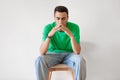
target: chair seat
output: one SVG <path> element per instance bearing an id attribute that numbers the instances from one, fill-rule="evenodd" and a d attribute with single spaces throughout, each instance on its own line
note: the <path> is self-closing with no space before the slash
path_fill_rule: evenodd
<path id="1" fill-rule="evenodd" d="M 55 66 L 54 66 L 49 69 L 51 71 L 63 71 L 66 70 L 64 71 L 71 70 L 72 70 L 70 67 L 65 64 L 59 64 Z"/>

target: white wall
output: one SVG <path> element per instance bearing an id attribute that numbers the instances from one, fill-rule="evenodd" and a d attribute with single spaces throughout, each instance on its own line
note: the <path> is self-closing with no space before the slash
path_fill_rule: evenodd
<path id="1" fill-rule="evenodd" d="M 87 61 L 87 80 L 119 80 L 120 68 L 119 70 L 120 65 L 119 61 L 120 51 L 120 35 L 119 37 L 120 31 L 120 0 L 63 0 L 33 0 L 0 0 L 0 80 L 35 80 L 34 62 L 36 58 L 39 54 L 39 49 L 38 49 L 41 42 L 41 32 L 45 24 L 49 23 L 49 22 L 53 21 L 53 11 L 55 6 L 58 5 L 64 5 L 68 7 L 70 12 L 70 17 L 69 21 L 71 21 L 75 22 L 79 24 L 81 29 L 81 42 L 82 50 L 81 55 L 82 53 L 85 57 Z M 65 80 L 69 79 L 67 75 Z"/>

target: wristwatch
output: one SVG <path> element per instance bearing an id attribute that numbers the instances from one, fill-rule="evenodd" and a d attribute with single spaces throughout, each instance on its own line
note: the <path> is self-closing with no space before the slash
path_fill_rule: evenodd
<path id="1" fill-rule="evenodd" d="M 53 37 L 51 36 L 47 36 L 47 38 L 51 39 Z"/>

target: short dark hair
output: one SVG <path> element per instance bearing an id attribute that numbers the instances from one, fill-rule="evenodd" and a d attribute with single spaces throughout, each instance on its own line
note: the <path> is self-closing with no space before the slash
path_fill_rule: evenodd
<path id="1" fill-rule="evenodd" d="M 54 16 L 56 11 L 61 12 L 66 12 L 68 16 L 68 9 L 64 6 L 56 6 L 56 8 L 54 10 Z"/>

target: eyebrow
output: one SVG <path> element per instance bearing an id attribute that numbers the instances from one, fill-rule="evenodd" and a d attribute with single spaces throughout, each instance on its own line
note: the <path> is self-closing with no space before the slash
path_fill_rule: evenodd
<path id="1" fill-rule="evenodd" d="M 56 17 L 56 18 L 60 18 L 60 17 Z M 64 17 L 62 17 L 62 18 L 66 18 Z"/>

